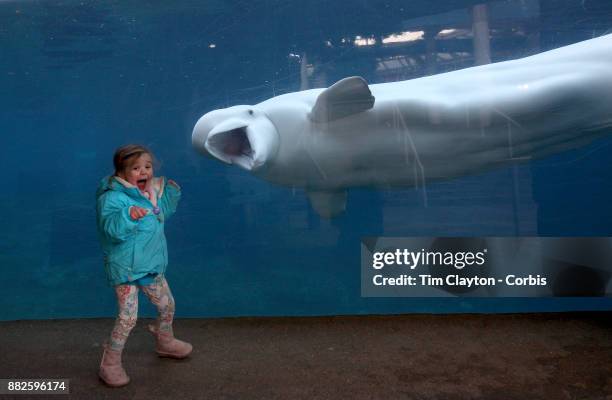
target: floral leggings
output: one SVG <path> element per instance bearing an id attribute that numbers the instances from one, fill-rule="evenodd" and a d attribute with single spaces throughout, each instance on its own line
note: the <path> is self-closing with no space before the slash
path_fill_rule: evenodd
<path id="1" fill-rule="evenodd" d="M 148 285 L 140 286 L 132 284 L 123 284 L 115 286 L 115 290 L 118 303 L 118 314 L 110 339 L 110 347 L 114 350 L 121 351 L 124 347 L 130 332 L 136 326 L 138 307 L 138 288 L 142 289 L 153 305 L 157 306 L 158 316 L 154 329 L 158 331 L 172 333 L 172 325 L 175 309 L 175 303 L 171 292 L 167 282 L 163 275 L 157 275 L 152 283 Z"/>

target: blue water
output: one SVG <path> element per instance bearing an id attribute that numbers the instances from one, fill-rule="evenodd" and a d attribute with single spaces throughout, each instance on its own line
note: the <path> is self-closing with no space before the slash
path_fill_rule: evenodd
<path id="1" fill-rule="evenodd" d="M 112 155 L 117 146 L 132 142 L 148 145 L 162 163 L 157 173 L 173 178 L 184 188 L 178 212 L 166 225 L 170 259 L 168 278 L 178 304 L 178 316 L 382 314 L 416 312 L 508 312 L 612 309 L 610 298 L 490 299 L 381 299 L 360 297 L 360 237 L 370 236 L 612 236 L 612 139 L 602 139 L 587 146 L 530 163 L 420 188 L 397 190 L 354 189 L 349 192 L 347 212 L 334 220 L 323 220 L 310 208 L 303 190 L 279 187 L 194 153 L 190 138 L 194 123 L 207 111 L 237 104 L 251 104 L 304 87 L 325 87 L 346 76 L 361 75 L 371 83 L 408 79 L 475 65 L 469 18 L 474 1 L 277 1 L 144 2 L 140 1 L 0 1 L 0 107 L 0 161 L 4 182 L 0 191 L 0 263 L 3 290 L 0 302 L 1 320 L 111 316 L 115 311 L 113 292 L 106 284 L 95 228 L 94 194 L 99 178 L 112 172 Z M 607 0 L 520 0 L 488 2 L 492 62 L 517 58 L 602 35 L 612 29 L 612 4 Z M 355 36 L 377 38 L 433 26 L 468 30 L 467 36 L 436 41 L 437 51 L 463 55 L 425 65 L 425 40 L 392 45 L 357 46 Z M 312 74 L 304 79 L 299 67 L 305 53 Z M 153 311 L 145 305 L 142 314 Z"/>

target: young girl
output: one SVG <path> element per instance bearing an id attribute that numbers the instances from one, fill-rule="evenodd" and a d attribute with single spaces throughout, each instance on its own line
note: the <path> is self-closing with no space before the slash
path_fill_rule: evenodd
<path id="1" fill-rule="evenodd" d="M 175 308 L 174 300 L 164 275 L 168 261 L 166 239 L 164 233 L 164 223 L 175 211 L 181 195 L 180 188 L 174 181 L 154 177 L 153 155 L 146 147 L 131 144 L 117 149 L 113 159 L 115 170 L 114 175 L 102 178 L 97 191 L 97 227 L 104 254 L 105 268 L 109 283 L 114 287 L 118 303 L 118 315 L 109 340 L 105 345 L 100 367 L 99 376 L 107 385 L 115 387 L 126 385 L 130 380 L 121 364 L 121 355 L 129 334 L 136 323 L 138 304 L 138 289 L 141 289 L 158 310 L 158 317 L 154 325 L 150 325 L 149 329 L 156 339 L 156 351 L 162 357 L 185 358 L 193 351 L 191 344 L 175 339 L 173 335 L 172 324 Z"/>

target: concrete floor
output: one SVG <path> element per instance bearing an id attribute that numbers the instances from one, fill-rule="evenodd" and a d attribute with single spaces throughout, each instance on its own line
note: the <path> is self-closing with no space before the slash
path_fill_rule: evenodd
<path id="1" fill-rule="evenodd" d="M 576 314 L 480 315 L 427 315 L 291 318 L 182 319 L 175 322 L 176 336 L 193 342 L 195 350 L 188 360 L 159 359 L 152 350 L 154 341 L 145 330 L 147 320 L 140 320 L 127 345 L 124 364 L 132 382 L 124 388 L 112 389 L 106 387 L 96 378 L 102 343 L 114 321 L 104 319 L 0 322 L 0 378 L 70 378 L 71 396 L 47 396 L 47 398 L 102 399 L 442 399 L 612 399 L 612 313 Z M 13 399 L 46 398 L 40 395 L 19 395 Z"/>

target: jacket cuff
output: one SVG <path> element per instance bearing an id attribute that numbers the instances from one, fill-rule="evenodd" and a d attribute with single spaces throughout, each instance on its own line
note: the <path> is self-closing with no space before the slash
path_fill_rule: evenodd
<path id="1" fill-rule="evenodd" d="M 177 183 L 177 186 L 171 185 L 173 184 L 166 183 L 166 186 L 165 190 L 170 198 L 173 198 L 181 195 L 181 190 L 180 185 L 179 187 Z"/>
<path id="2" fill-rule="evenodd" d="M 179 192 L 179 193 L 181 192 L 181 188 L 179 184 L 173 181 L 175 183 L 173 184 L 169 183 L 169 180 L 166 180 L 166 190 L 170 189 L 172 191 Z"/>

